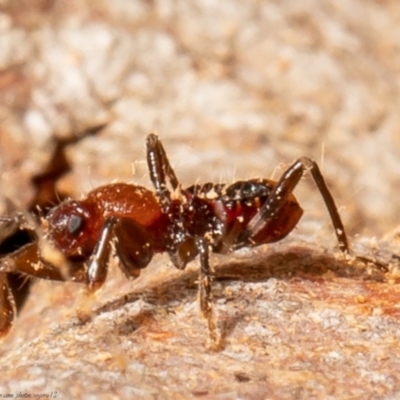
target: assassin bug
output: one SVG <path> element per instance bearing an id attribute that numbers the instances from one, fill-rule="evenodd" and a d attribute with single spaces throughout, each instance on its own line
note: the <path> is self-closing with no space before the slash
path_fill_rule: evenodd
<path id="1" fill-rule="evenodd" d="M 92 191 L 82 200 L 66 200 L 51 210 L 45 220 L 45 239 L 60 252 L 68 265 L 68 273 L 44 257 L 40 249 L 39 240 L 2 259 L 0 268 L 1 276 L 6 272 L 17 271 L 41 278 L 59 280 L 70 280 L 86 283 L 91 291 L 101 287 L 106 279 L 108 264 L 114 242 L 115 251 L 120 261 L 120 267 L 127 277 L 134 278 L 148 265 L 155 253 L 167 252 L 176 268 L 184 269 L 189 262 L 199 255 L 200 263 L 199 292 L 201 313 L 207 319 L 212 348 L 219 348 L 220 338 L 213 310 L 212 285 L 212 268 L 209 261 L 209 252 L 224 253 L 244 247 L 251 247 L 278 241 L 288 235 L 296 225 L 303 212 L 292 192 L 306 171 L 310 171 L 327 207 L 335 230 L 340 250 L 344 253 L 349 253 L 349 246 L 343 225 L 335 203 L 317 164 L 309 158 L 300 158 L 291 165 L 277 182 L 266 179 L 254 179 L 236 182 L 230 185 L 209 183 L 182 188 L 170 164 L 163 146 L 157 135 L 151 133 L 146 140 L 148 168 L 155 192 L 134 184 L 116 183 L 103 186 Z M 3 278 L 0 289 L 0 328 L 3 334 L 12 326 L 13 310 L 7 285 Z"/>

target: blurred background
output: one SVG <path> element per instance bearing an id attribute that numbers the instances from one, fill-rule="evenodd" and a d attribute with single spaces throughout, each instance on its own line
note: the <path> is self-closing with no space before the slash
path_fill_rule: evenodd
<path id="1" fill-rule="evenodd" d="M 0 8 L 0 192 L 23 208 L 32 198 L 31 178 L 42 171 L 59 139 L 77 138 L 90 128 L 105 124 L 99 133 L 81 140 L 67 150 L 71 170 L 58 185 L 76 197 L 109 180 L 148 181 L 144 155 L 144 139 L 149 132 L 156 131 L 162 137 L 171 161 L 184 184 L 200 181 L 230 181 L 257 176 L 278 178 L 285 167 L 301 156 L 313 157 L 320 164 L 337 201 L 349 232 L 379 237 L 396 226 L 400 210 L 397 191 L 400 180 L 400 115 L 399 111 L 400 31 L 398 21 L 400 6 L 396 1 L 246 1 L 209 2 L 205 1 L 151 1 L 119 0 L 113 1 L 1 0 Z M 296 192 L 311 219 L 325 218 L 312 184 L 304 184 Z"/>
<path id="2" fill-rule="evenodd" d="M 352 243 L 373 238 L 399 238 L 400 136 L 400 3 L 395 0 L 285 0 L 210 1 L 206 0 L 0 0 L 0 214 L 6 214 L 12 209 L 36 209 L 38 177 L 48 176 L 59 167 L 63 174 L 53 182 L 60 196 L 81 197 L 93 188 L 112 181 L 133 181 L 149 186 L 144 146 L 147 133 L 156 132 L 160 135 L 174 169 L 184 185 L 207 181 L 226 182 L 257 177 L 276 178 L 297 158 L 307 155 L 318 162 L 338 205 Z M 329 296 L 346 294 L 342 284 L 336 285 L 332 280 L 332 293 L 308 281 L 276 283 L 273 279 L 260 295 L 282 300 L 261 309 L 280 319 L 274 330 L 257 333 L 257 348 L 249 355 L 241 346 L 228 344 L 224 357 L 203 355 L 205 328 L 199 321 L 200 342 L 191 342 L 194 334 L 185 335 L 186 347 L 177 347 L 167 334 L 154 330 L 134 347 L 123 347 L 126 336 L 110 345 L 110 320 L 102 329 L 101 343 L 80 337 L 88 354 L 81 355 L 76 337 L 51 366 L 52 357 L 68 340 L 54 341 L 54 318 L 48 310 L 64 309 L 64 330 L 76 333 L 65 325 L 77 312 L 65 310 L 79 295 L 67 284 L 37 283 L 33 299 L 0 353 L 11 374 L 15 385 L 5 386 L 10 391 L 20 389 L 21 376 L 31 375 L 31 383 L 25 387 L 32 391 L 34 379 L 47 376 L 38 386 L 42 391 L 75 389 L 75 399 L 92 390 L 99 399 L 103 383 L 112 394 L 139 396 L 137 387 L 143 389 L 143 397 L 164 391 L 163 399 L 184 386 L 181 398 L 215 398 L 220 383 L 225 398 L 237 398 L 230 380 L 239 385 L 250 380 L 255 386 L 247 386 L 247 398 L 306 398 L 322 392 L 346 398 L 346 374 L 355 373 L 364 378 L 353 398 L 364 398 L 372 390 L 382 390 L 376 396 L 399 393 L 400 378 L 390 374 L 399 369 L 396 351 L 400 338 L 397 321 L 386 327 L 387 318 L 368 320 L 368 328 L 343 333 L 339 345 L 354 333 L 354 346 L 335 354 L 338 343 L 319 344 L 333 340 L 329 333 L 337 311 Z M 310 177 L 304 179 L 295 192 L 306 214 L 290 238 L 299 238 L 330 250 L 337 245 L 327 213 Z M 93 372 L 89 380 L 94 386 L 89 391 L 74 378 L 84 370 Z M 310 316 L 302 307 L 310 307 L 315 298 L 329 300 Z M 308 332 L 306 327 L 319 315 L 324 329 Z M 349 282 L 351 306 L 356 292 L 368 297 L 355 282 Z M 379 331 L 383 327 L 393 335 L 383 349 Z M 280 335 L 291 315 L 298 315 L 291 326 L 293 334 Z M 127 385 L 118 393 L 118 385 L 103 371 L 115 371 L 115 379 Z M 171 367 L 170 392 L 166 388 L 162 374 Z M 244 284 L 236 289 L 251 299 L 252 287 Z M 180 374 L 185 364 L 192 373 L 193 384 Z M 362 364 L 367 371 L 387 371 L 373 377 L 356 369 Z M 375 332 L 375 337 L 366 336 L 361 347 L 359 332 Z M 36 371 L 22 356 L 21 352 L 34 358 Z M 184 362 L 179 358 L 187 348 L 194 351 Z M 265 376 L 257 375 L 267 364 L 274 365 Z M 45 288 L 47 305 L 38 305 Z M 55 345 L 55 349 L 42 351 L 39 345 Z M 122 287 L 110 284 L 109 296 Z M 173 361 L 165 361 L 166 354 L 180 355 Z M 182 328 L 185 316 L 171 326 Z M 198 315 L 193 296 L 190 311 Z M 241 310 L 247 310 L 252 300 L 246 300 Z M 365 307 L 365 314 L 375 315 L 372 308 Z M 246 326 L 238 333 L 250 337 Z M 271 397 L 270 382 L 278 388 Z M 215 370 L 203 372 L 208 362 Z M 295 296 L 285 302 L 278 296 Z M 107 353 L 116 346 L 119 355 Z M 307 346 L 309 354 L 296 353 Z M 280 391 L 289 381 L 290 391 Z M 44 339 L 28 349 L 39 336 Z M 337 319 L 355 322 L 357 317 Z M 304 389 L 312 380 L 317 386 Z M 243 357 L 234 356 L 240 347 Z M 397 292 L 390 304 L 397 304 Z M 390 363 L 380 362 L 391 355 Z M 308 336 L 299 340 L 298 332 Z M 372 343 L 378 347 L 373 356 Z M 163 346 L 173 343 L 167 352 Z M 244 359 L 247 367 L 238 367 Z M 212 377 L 217 384 L 209 386 Z"/>

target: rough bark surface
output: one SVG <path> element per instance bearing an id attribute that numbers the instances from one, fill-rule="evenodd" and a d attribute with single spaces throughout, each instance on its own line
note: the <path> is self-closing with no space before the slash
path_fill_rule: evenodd
<path id="1" fill-rule="evenodd" d="M 287 165 L 300 156 L 309 156 L 319 162 L 340 209 L 355 254 L 378 259 L 389 267 L 390 273 L 341 258 L 324 205 L 309 177 L 303 179 L 295 193 L 306 213 L 296 229 L 279 243 L 212 259 L 216 272 L 214 291 L 218 320 L 223 333 L 223 351 L 216 353 L 207 350 L 207 328 L 199 314 L 196 296 L 197 262 L 183 272 L 175 270 L 166 256 L 158 255 L 137 281 L 126 281 L 113 263 L 104 289 L 90 297 L 80 284 L 36 281 L 10 335 L 1 342 L 0 395 L 50 395 L 60 398 L 226 399 L 393 398 L 400 396 L 400 325 L 398 267 L 392 255 L 399 253 L 400 126 L 399 56 L 400 5 L 397 1 L 318 0 L 286 1 L 120 1 L 2 0 L 0 6 L 0 213 L 27 208 L 35 195 L 31 179 L 44 171 L 59 140 L 75 140 L 66 150 L 71 171 L 58 182 L 58 190 L 78 198 L 99 185 L 117 180 L 149 185 L 144 153 L 144 140 L 149 131 L 159 132 L 175 170 L 184 185 L 204 181 L 228 182 L 260 176 L 277 179 Z M 84 137 L 86 131 L 104 124 L 102 131 Z"/>

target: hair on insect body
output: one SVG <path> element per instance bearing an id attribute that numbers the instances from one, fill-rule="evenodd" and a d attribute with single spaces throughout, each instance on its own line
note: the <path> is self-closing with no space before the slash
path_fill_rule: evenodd
<path id="1" fill-rule="evenodd" d="M 128 278 L 136 278 L 149 263 L 155 253 L 167 253 L 176 268 L 181 269 L 198 256 L 199 260 L 199 295 L 201 312 L 207 321 L 212 349 L 219 349 L 221 339 L 213 309 L 212 284 L 212 267 L 210 263 L 210 252 L 224 253 L 245 247 L 252 247 L 281 240 L 290 233 L 297 224 L 303 212 L 292 192 L 305 172 L 310 172 L 324 201 L 333 224 L 339 247 L 344 254 L 349 252 L 348 240 L 336 205 L 317 164 L 311 159 L 303 157 L 294 162 L 277 181 L 262 178 L 239 181 L 229 185 L 218 183 L 196 184 L 183 189 L 170 164 L 163 146 L 157 134 L 149 134 L 146 143 L 148 167 L 154 190 L 128 183 L 113 183 L 93 189 L 83 200 L 67 200 L 50 210 L 45 220 L 44 237 L 62 257 L 60 263 L 67 266 L 67 272 L 42 254 L 41 241 L 36 241 L 5 257 L 0 262 L 0 330 L 3 335 L 10 329 L 13 319 L 13 307 L 9 300 L 11 295 L 4 276 L 6 272 L 16 271 L 44 279 L 70 280 L 87 284 L 91 291 L 99 289 L 105 283 L 110 255 L 114 247 L 122 271 Z"/>

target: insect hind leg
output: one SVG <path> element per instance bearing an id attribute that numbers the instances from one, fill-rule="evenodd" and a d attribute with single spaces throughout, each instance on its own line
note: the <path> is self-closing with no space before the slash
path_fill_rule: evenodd
<path id="1" fill-rule="evenodd" d="M 257 213 L 250 221 L 247 227 L 239 237 L 238 243 L 248 242 L 269 224 L 278 214 L 306 171 L 310 171 L 316 185 L 324 201 L 332 221 L 340 250 L 344 253 L 349 253 L 349 247 L 347 237 L 337 207 L 318 166 L 316 162 L 306 157 L 302 157 L 294 162 L 284 173 L 261 208 Z"/>

